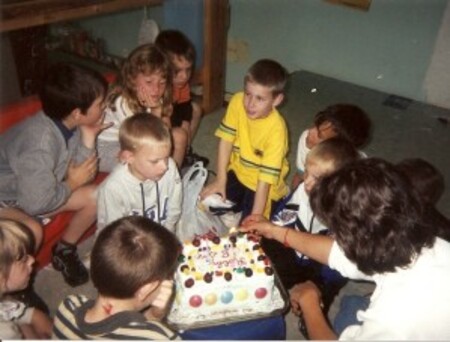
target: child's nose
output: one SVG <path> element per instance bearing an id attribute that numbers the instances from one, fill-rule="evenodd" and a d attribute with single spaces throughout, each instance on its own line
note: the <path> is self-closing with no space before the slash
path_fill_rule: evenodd
<path id="1" fill-rule="evenodd" d="M 252 108 L 255 102 L 256 101 L 252 98 L 248 98 L 247 101 L 247 106 L 250 108 Z"/>
<path id="2" fill-rule="evenodd" d="M 179 74 L 179 79 L 183 81 L 186 81 L 188 78 L 188 72 L 184 71 L 181 71 Z"/>
<path id="3" fill-rule="evenodd" d="M 30 267 L 34 265 L 35 264 L 35 260 L 34 256 L 30 255 L 28 255 L 28 257 L 27 262 Z"/>
<path id="4" fill-rule="evenodd" d="M 163 87 L 164 86 L 158 83 L 156 84 L 154 84 L 150 86 L 150 93 L 153 95 L 158 95 L 161 91 Z"/>

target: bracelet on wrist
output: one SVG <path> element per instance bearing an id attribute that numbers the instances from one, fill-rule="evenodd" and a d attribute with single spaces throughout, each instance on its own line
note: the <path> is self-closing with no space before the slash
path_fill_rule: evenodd
<path id="1" fill-rule="evenodd" d="M 287 240 L 288 235 L 290 230 L 290 228 L 285 228 L 285 232 L 283 241 L 283 245 L 286 247 L 290 247 L 290 245 Z"/>

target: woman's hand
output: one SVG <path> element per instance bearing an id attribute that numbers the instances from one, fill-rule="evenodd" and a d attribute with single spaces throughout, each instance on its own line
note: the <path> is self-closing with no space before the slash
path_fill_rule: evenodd
<path id="1" fill-rule="evenodd" d="M 321 293 L 319 289 L 312 281 L 309 280 L 305 282 L 297 284 L 290 290 L 290 300 L 293 313 L 298 316 L 302 313 L 303 309 L 313 306 L 321 306 Z"/>
<path id="2" fill-rule="evenodd" d="M 242 222 L 241 226 L 240 231 L 248 233 L 259 236 L 262 236 L 269 239 L 274 239 L 273 232 L 273 228 L 280 228 L 274 225 L 268 220 L 261 215 L 257 215 L 253 214 L 246 217 Z"/>

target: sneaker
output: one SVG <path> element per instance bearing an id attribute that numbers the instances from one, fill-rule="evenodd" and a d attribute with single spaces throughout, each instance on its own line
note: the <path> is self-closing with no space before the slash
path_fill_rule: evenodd
<path id="1" fill-rule="evenodd" d="M 88 272 L 86 268 L 81 261 L 78 255 L 76 246 L 66 246 L 57 250 L 58 243 L 52 249 L 52 264 L 55 269 L 61 272 L 65 280 L 69 285 L 73 287 L 81 285 L 87 282 L 89 278 Z"/>
<path id="2" fill-rule="evenodd" d="M 209 158 L 199 155 L 195 153 L 192 153 L 191 157 L 192 156 L 194 160 L 194 163 L 198 161 L 199 161 L 203 162 L 203 166 L 206 168 L 209 164 Z"/>
<path id="3" fill-rule="evenodd" d="M 197 161 L 201 161 L 202 162 L 204 167 L 206 168 L 207 167 L 209 163 L 209 159 L 207 157 L 201 156 L 195 153 L 190 149 L 184 158 L 182 168 L 189 167 L 196 163 Z"/>

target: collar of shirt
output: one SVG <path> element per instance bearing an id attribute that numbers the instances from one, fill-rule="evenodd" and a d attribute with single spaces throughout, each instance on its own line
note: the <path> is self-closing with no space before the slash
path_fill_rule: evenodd
<path id="1" fill-rule="evenodd" d="M 75 128 L 71 130 L 66 127 L 60 120 L 53 120 L 53 121 L 58 128 L 59 130 L 62 134 L 66 143 L 67 146 L 68 142 L 75 132 L 76 128 Z"/>

